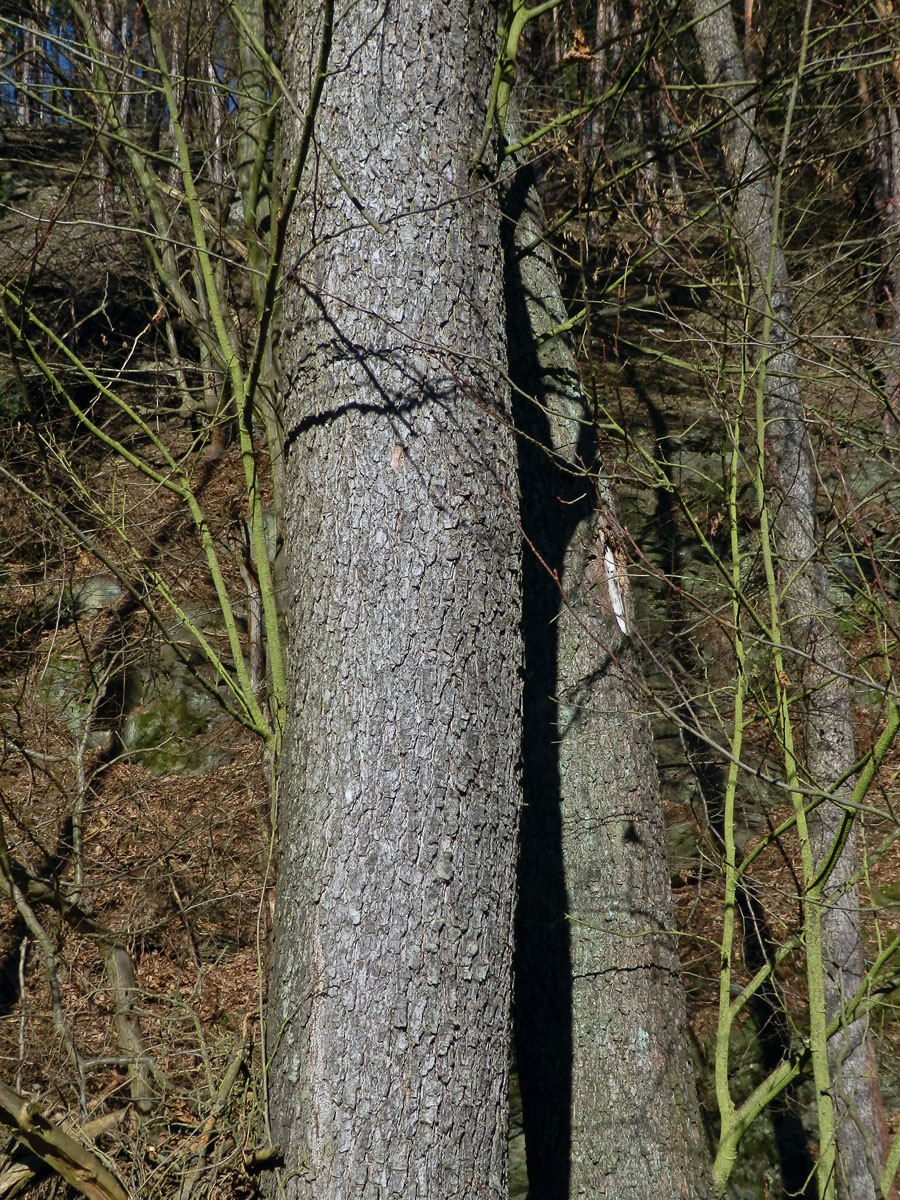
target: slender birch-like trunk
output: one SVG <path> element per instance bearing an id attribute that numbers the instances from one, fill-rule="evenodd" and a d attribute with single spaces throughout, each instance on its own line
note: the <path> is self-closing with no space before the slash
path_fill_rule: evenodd
<path id="1" fill-rule="evenodd" d="M 809 817 L 809 831 L 816 874 L 827 861 L 847 812 L 841 801 L 853 791 L 852 770 L 856 760 L 845 659 L 821 558 L 816 506 L 816 478 L 799 375 L 787 269 L 780 239 L 770 168 L 755 130 L 754 85 L 748 79 L 729 8 L 716 0 L 692 0 L 696 36 L 706 77 L 731 112 L 722 129 L 722 146 L 730 185 L 735 189 L 732 217 L 752 283 L 755 333 L 767 328 L 769 333 L 759 351 L 764 372 L 764 408 L 766 427 L 766 476 L 771 484 L 775 548 L 783 586 L 781 598 L 785 634 L 796 652 L 792 681 L 804 694 L 806 752 L 802 785 L 827 797 Z M 873 1046 L 864 1017 L 841 1028 L 828 1042 L 827 1055 L 837 1152 L 836 1189 L 841 1200 L 871 1200 L 884 1156 L 885 1121 Z M 821 927 L 826 1025 L 839 1016 L 843 1005 L 857 990 L 866 972 L 861 941 L 858 888 L 849 882 L 857 867 L 857 839 L 854 825 L 830 872 L 822 897 Z"/>

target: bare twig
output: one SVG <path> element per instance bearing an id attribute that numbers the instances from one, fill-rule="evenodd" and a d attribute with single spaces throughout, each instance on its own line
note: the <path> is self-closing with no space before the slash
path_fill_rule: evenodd
<path id="1" fill-rule="evenodd" d="M 186 1174 L 177 1200 L 189 1200 L 192 1191 L 203 1169 L 217 1120 L 225 1111 L 230 1094 L 250 1046 L 249 1018 L 244 1018 L 241 1041 L 235 1049 L 218 1090 L 212 1110 L 201 1127 L 196 1153 L 196 1160 Z"/>

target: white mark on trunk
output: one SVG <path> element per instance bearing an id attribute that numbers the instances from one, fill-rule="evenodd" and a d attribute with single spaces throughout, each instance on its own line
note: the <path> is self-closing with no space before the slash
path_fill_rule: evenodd
<path id="1" fill-rule="evenodd" d="M 619 579 L 619 574 L 614 553 L 611 546 L 607 544 L 604 548 L 604 563 L 612 611 L 623 634 L 628 634 L 625 610 L 624 598 L 622 592 Z"/>

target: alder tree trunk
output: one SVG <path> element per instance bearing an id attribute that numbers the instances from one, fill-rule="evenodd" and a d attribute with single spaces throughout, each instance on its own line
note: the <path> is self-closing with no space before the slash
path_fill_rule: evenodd
<path id="1" fill-rule="evenodd" d="M 706 76 L 733 114 L 723 127 L 722 144 L 730 185 L 736 189 L 732 217 L 752 281 L 757 333 L 767 310 L 771 316 L 770 334 L 761 352 L 765 357 L 764 401 L 767 432 L 767 475 L 773 494 L 775 545 L 783 586 L 782 599 L 786 635 L 796 651 L 793 683 L 806 695 L 806 748 L 804 786 L 834 797 L 819 805 L 810 816 L 810 836 L 817 866 L 826 862 L 846 812 L 840 802 L 852 793 L 852 769 L 856 760 L 845 659 L 821 557 L 816 504 L 816 478 L 797 366 L 794 329 L 783 250 L 779 239 L 769 165 L 755 130 L 754 87 L 748 80 L 729 9 L 717 0 L 693 0 L 694 27 Z M 871 1200 L 885 1158 L 886 1128 L 874 1049 L 864 1017 L 841 1028 L 829 1041 L 828 1056 L 837 1131 L 837 1192 L 841 1200 Z M 828 878 L 821 921 L 825 972 L 826 1018 L 830 1024 L 859 987 L 865 974 L 857 885 L 849 882 L 857 868 L 857 838 L 854 826 Z"/>
<path id="2" fill-rule="evenodd" d="M 596 435 L 569 337 L 545 337 L 566 316 L 552 259 L 543 241 L 543 218 L 531 171 L 523 166 L 508 181 L 505 199 L 510 372 L 517 394 L 524 534 L 524 627 L 526 651 L 524 777 L 516 957 L 516 1043 L 522 1095 L 530 1194 L 543 1200 L 647 1200 L 702 1200 L 713 1192 L 700 1132 L 694 1066 L 689 1051 L 684 997 L 672 930 L 674 924 L 653 742 L 635 649 L 626 569 L 627 548 L 599 458 Z"/>
<path id="3" fill-rule="evenodd" d="M 885 191 L 882 209 L 883 253 L 888 281 L 888 296 L 890 312 L 888 341 L 889 367 L 886 373 L 886 409 L 884 423 L 887 447 L 896 460 L 898 452 L 897 441 L 900 434 L 900 206 L 897 199 L 900 194 L 900 114 L 897 104 L 884 100 L 882 122 L 886 129 L 885 139 L 888 161 L 888 186 Z"/>
<path id="4" fill-rule="evenodd" d="M 493 195 L 472 185 L 470 172 L 488 101 L 497 12 L 486 2 L 389 5 L 362 0 L 339 13 L 307 186 L 287 247 L 284 334 L 286 541 L 292 676 L 279 800 L 279 874 L 269 1033 L 272 1132 L 284 1149 L 285 1166 L 270 1192 L 296 1200 L 504 1197 L 507 1193 L 507 1107 L 513 907 L 521 745 L 521 558 L 515 449 L 508 388 L 500 230 Z M 285 16 L 286 69 L 302 108 L 309 87 L 312 5 Z M 299 132 L 286 111 L 288 154 Z"/>
<path id="5" fill-rule="evenodd" d="M 898 456 L 897 442 L 900 431 L 900 206 L 897 199 L 900 195 L 900 64 L 900 57 L 871 71 L 874 88 L 870 90 L 868 72 L 860 71 L 858 81 L 863 110 L 869 123 L 868 135 L 878 183 L 875 194 L 881 229 L 881 243 L 884 277 L 880 288 L 885 294 L 876 296 L 876 303 L 885 313 L 885 334 L 883 347 L 879 347 L 879 358 L 886 358 L 884 431 L 887 452 L 896 460 Z M 878 15 L 885 20 L 893 19 L 892 5 L 877 7 Z"/>

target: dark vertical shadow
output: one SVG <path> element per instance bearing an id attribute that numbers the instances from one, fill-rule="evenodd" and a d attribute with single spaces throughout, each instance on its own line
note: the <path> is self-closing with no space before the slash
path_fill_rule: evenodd
<path id="1" fill-rule="evenodd" d="M 680 581 L 684 568 L 684 553 L 674 500 L 674 480 L 664 447 L 669 435 L 664 416 L 632 367 L 625 364 L 625 379 L 645 406 L 654 438 L 658 465 L 667 485 L 656 489 L 655 526 L 660 537 L 662 565 L 669 578 Z M 796 1083 L 773 1101 L 769 1108 L 785 1197 L 816 1200 L 815 1161 L 806 1131 L 791 1102 L 797 1091 Z M 767 1076 L 791 1051 L 792 1039 L 788 1018 L 773 981 L 765 981 L 747 1004 L 756 1030 L 761 1070 Z M 712 834 L 721 847 L 724 843 L 726 773 L 721 760 L 716 757 L 708 743 L 688 728 L 684 732 L 684 746 Z M 764 908 L 747 884 L 738 887 L 736 901 L 742 932 L 742 952 L 745 967 L 751 976 L 773 959 L 779 946 L 768 926 Z M 696 647 L 687 632 L 689 614 L 684 611 L 683 591 L 671 589 L 667 598 L 667 619 L 672 632 L 672 651 L 689 675 L 698 670 Z"/>
<path id="2" fill-rule="evenodd" d="M 0 1017 L 8 1017 L 14 1010 L 20 997 L 19 966 L 22 940 L 27 936 L 27 928 L 23 918 L 17 913 L 10 921 L 7 935 L 3 940 L 4 944 L 0 952 Z"/>
<path id="3" fill-rule="evenodd" d="M 0 954 L 0 1017 L 7 1017 L 13 1013 L 21 998 L 19 967 L 22 943 L 28 935 L 28 928 L 22 915 L 17 911 L 10 921 Z M 40 871 L 42 878 L 55 878 L 66 865 L 71 850 L 72 832 L 71 818 L 66 818 L 62 825 L 56 848 L 45 861 Z"/>
<path id="4" fill-rule="evenodd" d="M 525 655 L 523 745 L 523 808 L 520 830 L 514 971 L 514 1033 L 521 1090 L 530 1197 L 540 1200 L 568 1200 L 571 1138 L 572 1006 L 571 963 L 562 845 L 556 692 L 558 645 L 556 620 L 561 608 L 561 594 L 552 572 L 562 573 L 564 554 L 576 527 L 590 511 L 584 479 L 558 469 L 549 450 L 550 431 L 544 408 L 552 382 L 542 376 L 530 325 L 526 295 L 514 245 L 514 229 L 534 180 L 526 169 L 521 170 L 504 196 L 504 243 L 510 373 L 515 392 L 513 415 L 518 433 L 519 472 L 523 536 L 523 630 Z"/>

